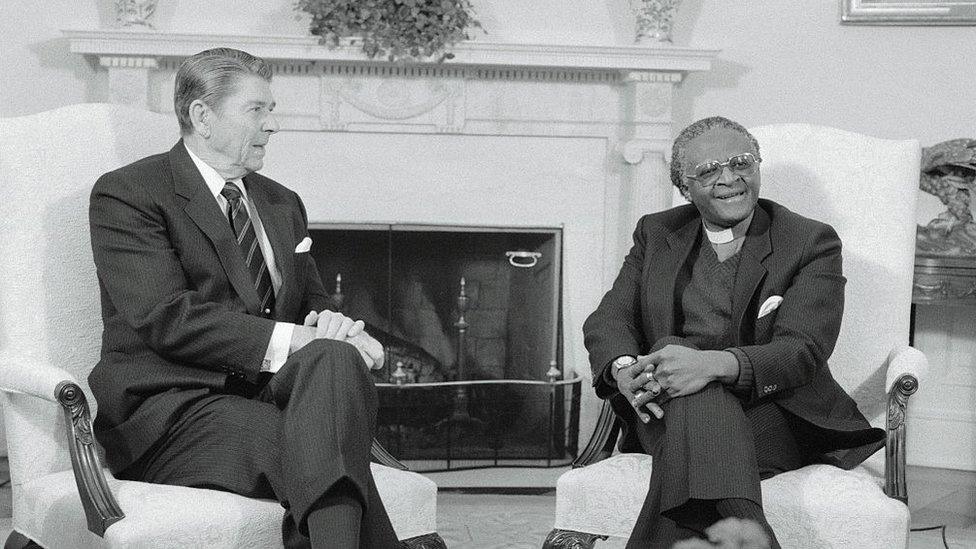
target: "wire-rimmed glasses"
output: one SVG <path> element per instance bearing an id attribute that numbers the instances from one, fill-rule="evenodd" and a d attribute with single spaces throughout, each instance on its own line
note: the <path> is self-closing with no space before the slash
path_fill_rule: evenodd
<path id="1" fill-rule="evenodd" d="M 692 173 L 684 174 L 687 178 L 693 181 L 703 188 L 714 186 L 723 172 L 724 168 L 728 167 L 732 174 L 738 176 L 749 176 L 755 174 L 758 169 L 761 159 L 748 152 L 731 156 L 724 162 L 713 160 L 702 163 L 695 166 Z"/>

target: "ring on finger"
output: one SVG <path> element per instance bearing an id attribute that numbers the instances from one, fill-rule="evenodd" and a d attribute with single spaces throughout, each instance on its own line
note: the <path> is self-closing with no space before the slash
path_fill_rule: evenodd
<path id="1" fill-rule="evenodd" d="M 657 396 L 661 392 L 660 388 L 657 387 L 649 389 L 649 391 L 652 395 L 653 396 Z"/>

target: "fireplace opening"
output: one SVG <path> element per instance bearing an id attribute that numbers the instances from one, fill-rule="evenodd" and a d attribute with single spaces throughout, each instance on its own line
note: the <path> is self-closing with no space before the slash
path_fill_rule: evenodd
<path id="1" fill-rule="evenodd" d="M 393 224 L 313 224 L 310 228 L 313 244 L 311 252 L 333 301 L 333 308 L 367 323 L 367 330 L 383 344 L 387 354 L 384 368 L 373 371 L 380 401 L 377 438 L 391 453 L 417 470 L 427 471 L 490 466 L 564 466 L 576 456 L 579 415 L 580 379 L 564 379 L 561 340 L 561 297 L 562 229 L 554 228 L 471 227 Z"/>

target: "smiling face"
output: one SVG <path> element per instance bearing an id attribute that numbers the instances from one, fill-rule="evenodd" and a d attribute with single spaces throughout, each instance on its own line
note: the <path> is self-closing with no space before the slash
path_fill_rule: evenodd
<path id="1" fill-rule="evenodd" d="M 216 108 L 204 107 L 207 111 L 202 119 L 202 127 L 197 130 L 205 151 L 200 151 L 201 158 L 227 179 L 235 179 L 258 170 L 263 166 L 265 147 L 273 133 L 278 132 L 279 126 L 272 112 L 275 106 L 269 82 L 256 75 L 245 75 L 237 78 L 234 92 L 227 96 Z"/>
<path id="2" fill-rule="evenodd" d="M 707 227 L 714 229 L 728 228 L 745 219 L 751 214 L 758 201 L 760 186 L 760 170 L 749 176 L 741 176 L 733 174 L 728 167 L 723 167 L 721 174 L 713 186 L 702 187 L 695 181 L 685 177 L 681 190 L 682 194 L 697 207 Z M 748 137 L 740 132 L 724 127 L 715 127 L 696 137 L 687 144 L 683 153 L 682 167 L 685 173 L 692 173 L 695 166 L 713 160 L 724 162 L 732 156 L 748 152 L 758 156 L 758 152 Z"/>

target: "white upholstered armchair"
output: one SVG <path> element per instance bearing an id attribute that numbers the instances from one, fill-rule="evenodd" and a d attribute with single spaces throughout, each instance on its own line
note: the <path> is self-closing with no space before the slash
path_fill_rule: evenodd
<path id="1" fill-rule="evenodd" d="M 86 377 L 97 360 L 101 330 L 98 289 L 90 247 L 87 217 L 89 192 L 98 175 L 144 156 L 168 150 L 177 138 L 176 117 L 114 105 L 84 103 L 30 116 L 0 119 L 0 179 L 4 195 L 0 207 L 0 393 L 8 447 L 13 499 L 12 533 L 6 547 L 33 542 L 49 549 L 99 547 L 149 548 L 182 547 L 258 548 L 281 547 L 282 507 L 275 501 L 250 499 L 226 492 L 116 480 L 102 465 L 90 428 L 96 405 L 88 390 Z M 436 485 L 422 476 L 399 469 L 397 462 L 374 443 L 374 458 L 389 465 L 373 464 L 373 475 L 398 537 L 416 548 L 443 548 L 443 542 L 436 533 Z"/>
<path id="2" fill-rule="evenodd" d="M 890 549 L 907 547 L 909 518 L 905 480 L 905 416 L 908 397 L 915 392 L 927 364 L 923 354 L 908 346 L 915 237 L 915 208 L 919 176 L 920 149 L 917 142 L 883 140 L 831 128 L 797 124 L 763 126 L 751 130 L 760 144 L 762 188 L 760 195 L 772 199 L 801 214 L 830 223 L 842 238 L 845 275 L 848 279 L 842 330 L 829 364 L 836 380 L 853 396 L 872 425 L 887 429 L 886 449 L 851 472 L 827 465 L 812 465 L 762 481 L 763 504 L 769 522 L 784 548 L 865 548 Z M 642 454 L 611 454 L 619 432 L 612 412 L 606 404 L 592 439 L 571 469 L 558 479 L 555 527 L 545 542 L 545 548 L 590 548 L 598 539 L 629 537 L 647 490 L 624 490 L 619 487 L 648 487 L 652 465 L 650 456 Z"/>

